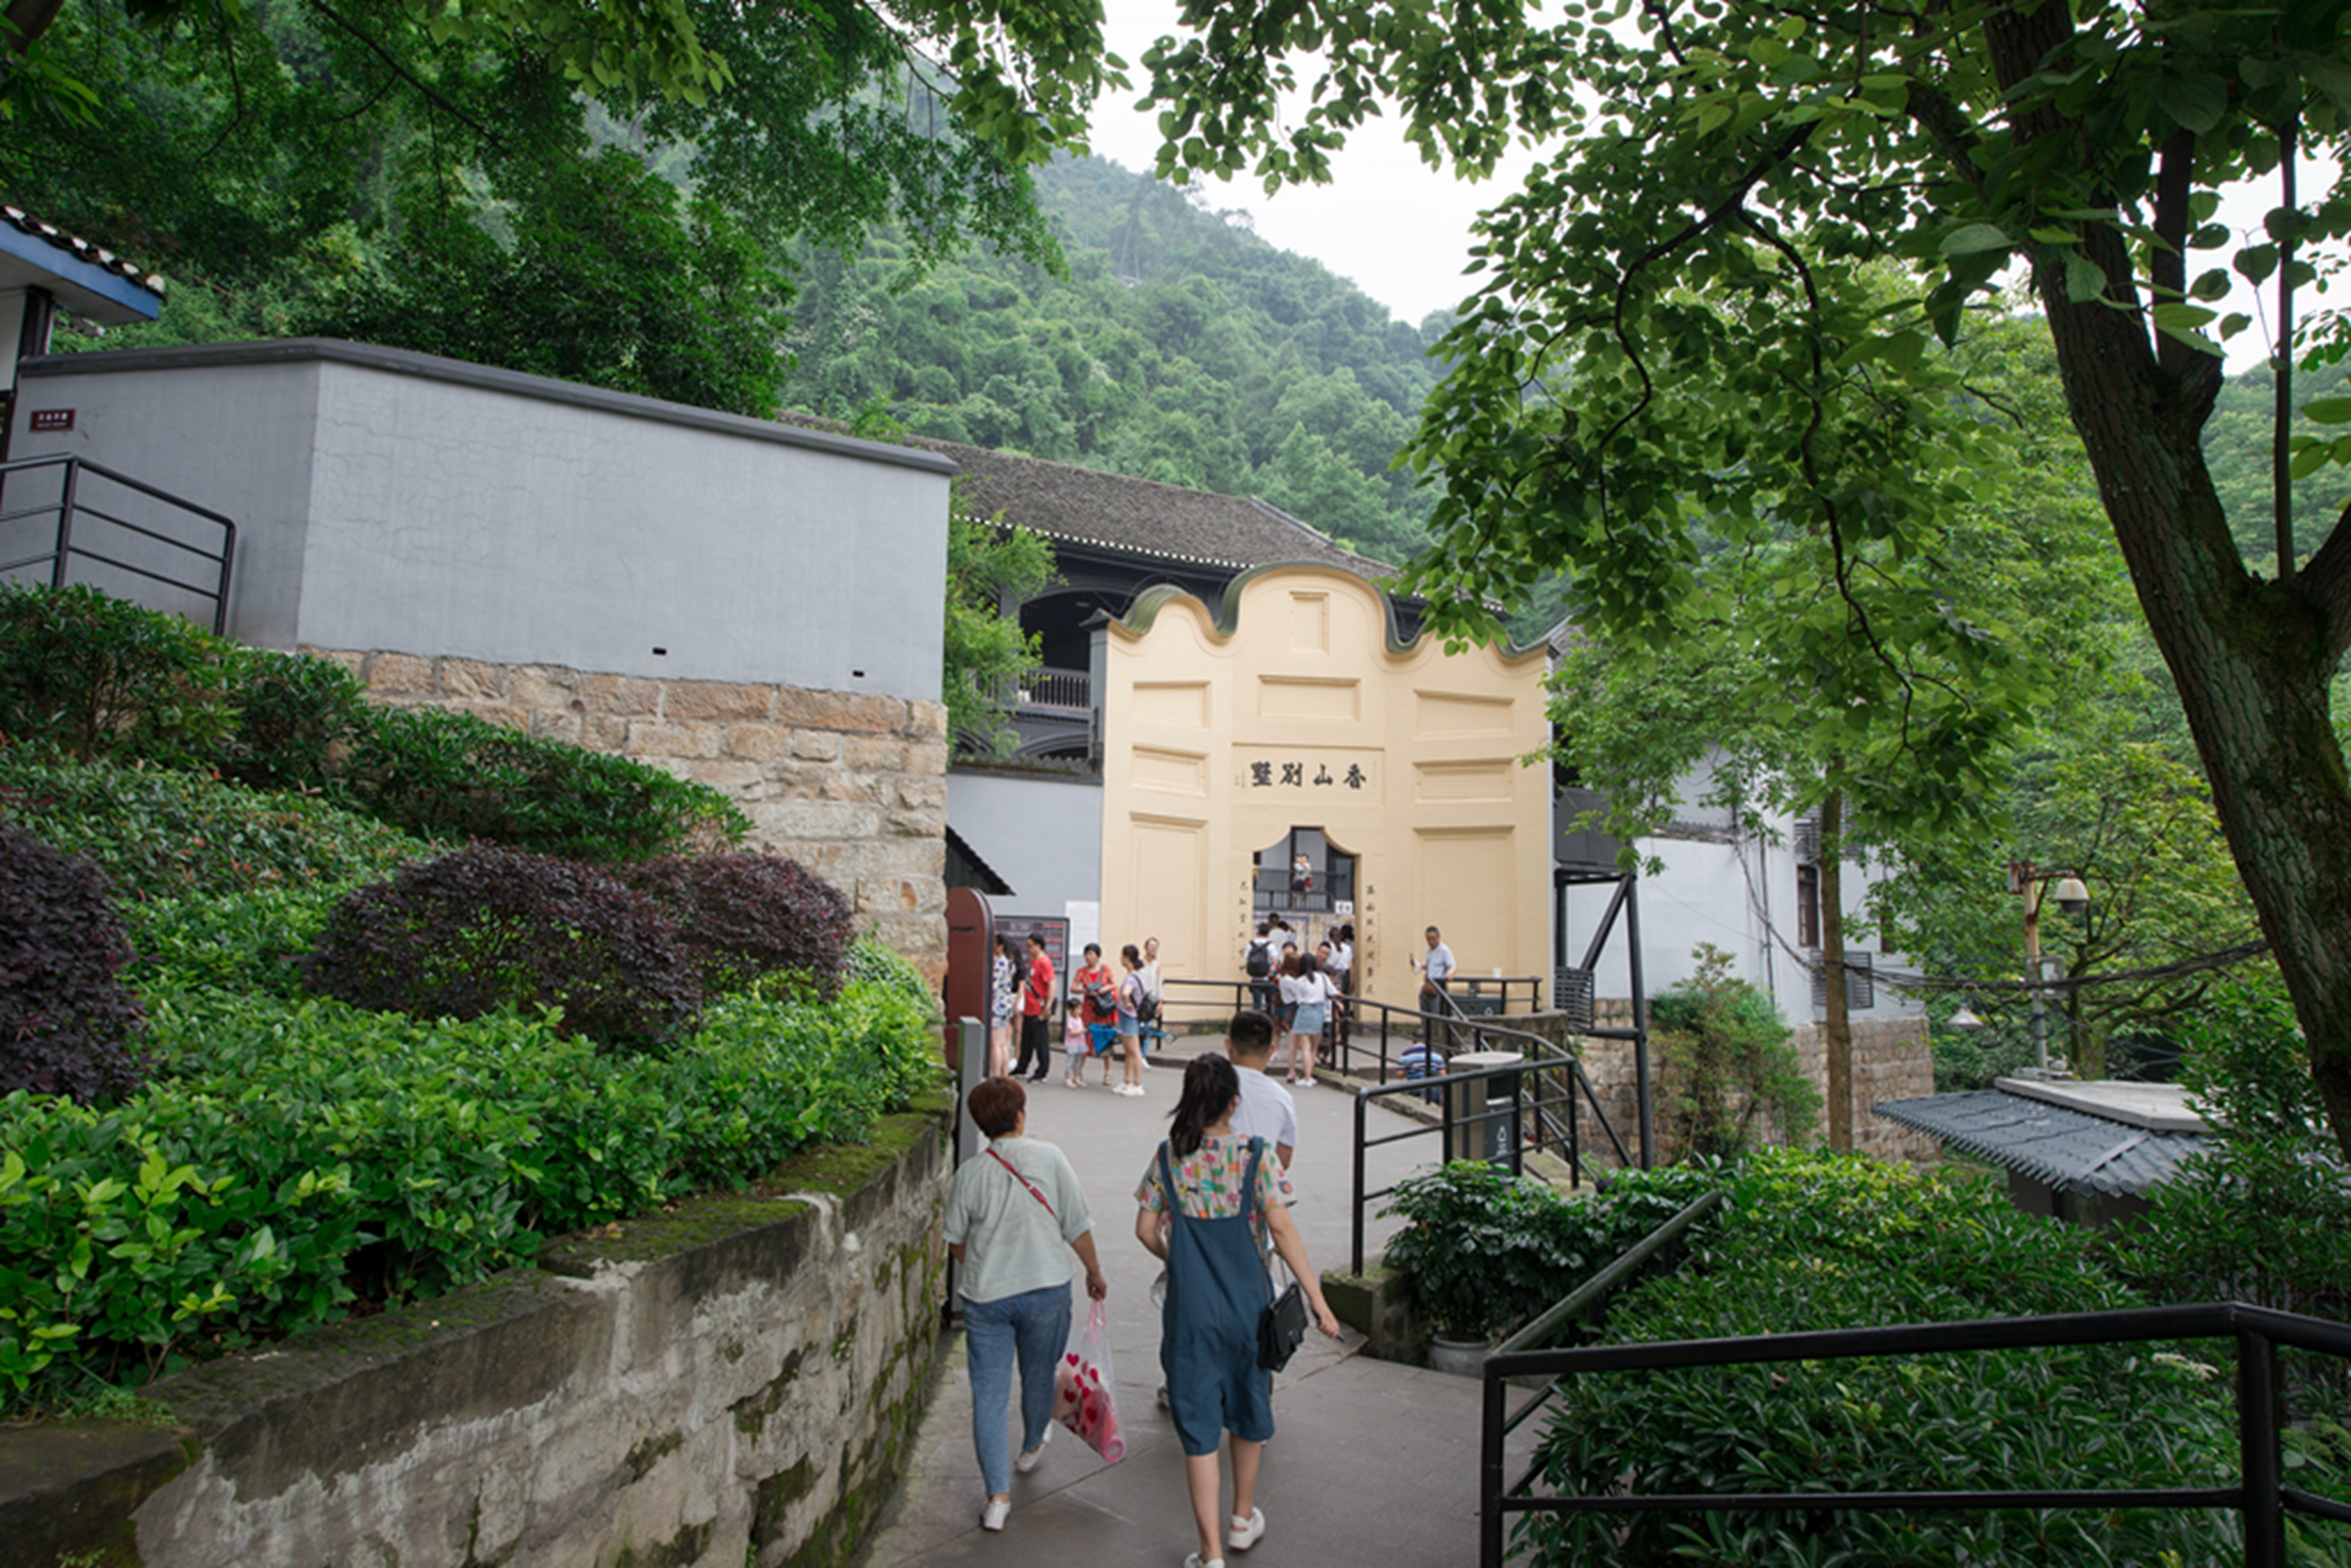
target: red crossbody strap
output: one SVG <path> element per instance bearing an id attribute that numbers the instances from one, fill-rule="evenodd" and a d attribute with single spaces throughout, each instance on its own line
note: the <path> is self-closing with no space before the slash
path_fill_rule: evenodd
<path id="1" fill-rule="evenodd" d="M 1044 1209 L 1048 1215 L 1058 1218 L 1050 1204 L 1036 1187 L 1018 1171 L 1001 1154 L 991 1147 L 987 1153 L 1020 1182 Z"/>

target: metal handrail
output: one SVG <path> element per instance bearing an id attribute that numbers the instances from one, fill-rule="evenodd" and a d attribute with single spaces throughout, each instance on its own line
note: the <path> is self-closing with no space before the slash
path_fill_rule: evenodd
<path id="1" fill-rule="evenodd" d="M 1560 1150 L 1574 1179 L 1582 1181 L 1585 1165 L 1583 1116 L 1587 1110 L 1620 1167 L 1637 1164 L 1613 1125 L 1579 1059 L 1548 1038 L 1458 1011 L 1438 1015 L 1358 996 L 1342 999 L 1377 1043 L 1375 1052 L 1357 1049 L 1352 1027 L 1326 1025 L 1333 1067 L 1344 1075 L 1371 1074 L 1374 1082 L 1357 1090 L 1352 1161 L 1350 1268 L 1359 1275 L 1364 1269 L 1367 1206 L 1395 1191 L 1393 1186 L 1367 1191 L 1367 1151 L 1421 1137 L 1437 1137 L 1444 1160 L 1456 1159 L 1477 1127 L 1525 1117 L 1532 1136 L 1511 1136 L 1510 1163 L 1513 1175 L 1522 1172 L 1525 1148 Z M 1432 1051 L 1448 1059 L 1461 1053 L 1443 1049 L 1449 1034 L 1475 1050 L 1503 1046 L 1519 1052 L 1520 1062 L 1465 1071 L 1447 1064 L 1441 1071 L 1418 1077 L 1406 1076 L 1388 1049 L 1400 1021 L 1412 1037 L 1428 1042 Z M 1367 1107 L 1377 1099 L 1433 1094 L 1441 1103 L 1439 1120 L 1377 1137 L 1368 1134 Z M 1194 1005 L 1191 999 L 1167 994 L 1177 986 L 1218 993 L 1228 1012 L 1237 1010 L 1267 981 L 1172 977 L 1163 982 L 1163 1020 L 1168 1004 Z M 1454 1090 L 1474 1082 L 1509 1080 L 1518 1092 L 1501 1108 L 1470 1116 L 1457 1115 Z M 1564 1076 L 1563 1093 L 1550 1090 L 1549 1082 Z"/>
<path id="2" fill-rule="evenodd" d="M 52 549 L 0 565 L 1 573 L 48 563 L 52 590 L 67 587 L 71 561 L 77 555 L 209 599 L 214 603 L 213 632 L 225 635 L 237 525 L 228 517 L 124 474 L 74 455 L 45 455 L 0 462 L 0 488 L 10 476 L 53 468 L 62 469 L 60 497 L 53 505 L 40 504 L 0 512 L 0 522 L 56 512 L 59 523 Z M 99 477 L 218 526 L 222 536 L 216 552 L 140 525 L 87 503 L 79 495 L 84 475 Z M 209 585 L 185 581 L 129 562 L 75 542 L 73 525 L 81 518 L 93 519 L 217 564 L 216 578 Z"/>
<path id="3" fill-rule="evenodd" d="M 1685 1207 L 1558 1303 L 1504 1340 L 1494 1354 L 1509 1354 L 1550 1348 L 1565 1325 L 1587 1316 L 1593 1308 L 1702 1219 L 1710 1215 L 1725 1202 L 1725 1193 L 1718 1187 Z M 1556 1378 L 1544 1380 L 1542 1388 L 1506 1418 L 1505 1433 L 1514 1430 L 1550 1401 L 1559 1385 Z"/>
<path id="4" fill-rule="evenodd" d="M 2279 1345 L 2351 1359 L 2351 1326 L 2234 1303 L 2032 1317 L 1974 1320 L 1734 1338 L 1500 1353 L 1485 1361 L 1480 1486 L 1480 1561 L 1484 1568 L 1503 1568 L 1507 1519 L 1511 1513 L 1802 1511 L 2090 1507 L 2231 1507 L 2242 1514 L 2247 1568 L 2282 1568 L 2287 1510 L 2351 1523 L 2351 1506 L 2283 1484 L 2275 1353 Z M 1602 1373 L 2205 1338 L 2236 1340 L 2240 1480 L 2229 1487 L 1684 1494 L 1536 1497 L 1527 1491 L 1536 1469 L 1506 1488 L 1507 1392 L 1511 1379 Z"/>

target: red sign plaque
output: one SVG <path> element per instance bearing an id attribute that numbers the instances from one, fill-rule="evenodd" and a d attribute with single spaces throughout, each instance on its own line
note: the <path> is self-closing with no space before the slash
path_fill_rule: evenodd
<path id="1" fill-rule="evenodd" d="M 74 427 L 75 410 L 72 408 L 52 408 L 48 409 L 34 409 L 29 412 L 29 430 L 36 433 L 72 431 Z"/>

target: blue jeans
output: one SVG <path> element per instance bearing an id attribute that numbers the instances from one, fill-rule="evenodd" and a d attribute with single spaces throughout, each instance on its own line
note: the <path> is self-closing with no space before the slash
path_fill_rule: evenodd
<path id="1" fill-rule="evenodd" d="M 1072 1317 L 1071 1287 L 1065 1283 L 992 1301 L 964 1303 L 968 1367 L 972 1387 L 974 1443 L 988 1497 L 1010 1493 L 1011 1467 L 1005 1416 L 1016 1358 L 1022 1386 L 1023 1450 L 1032 1449 L 1042 1442 L 1050 1426 L 1055 1398 L 1057 1367 L 1067 1345 Z"/>

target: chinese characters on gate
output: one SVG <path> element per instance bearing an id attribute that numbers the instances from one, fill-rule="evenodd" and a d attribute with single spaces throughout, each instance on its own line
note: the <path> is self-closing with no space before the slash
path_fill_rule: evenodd
<path id="1" fill-rule="evenodd" d="M 1342 774 L 1333 775 L 1327 763 L 1317 764 L 1311 782 L 1306 775 L 1307 763 L 1293 761 L 1254 761 L 1249 764 L 1249 785 L 1253 788 L 1291 786 L 1342 787 L 1361 791 L 1369 779 L 1359 764 L 1349 763 Z"/>

